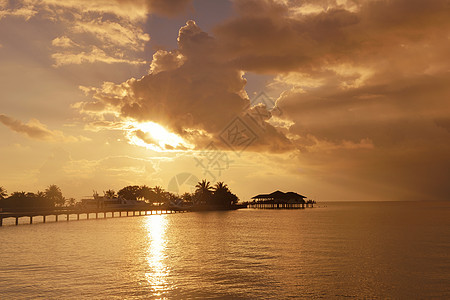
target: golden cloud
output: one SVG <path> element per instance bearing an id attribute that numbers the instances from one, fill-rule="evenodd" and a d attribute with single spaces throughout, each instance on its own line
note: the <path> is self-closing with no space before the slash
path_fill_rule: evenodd
<path id="1" fill-rule="evenodd" d="M 18 120 L 12 118 L 3 114 L 0 114 L 0 123 L 11 129 L 13 131 L 27 136 L 34 139 L 41 140 L 63 142 L 71 142 L 88 141 L 89 139 L 85 137 L 66 136 L 60 131 L 54 130 L 50 130 L 42 123 L 35 119 L 31 119 L 28 123 L 24 123 Z"/>

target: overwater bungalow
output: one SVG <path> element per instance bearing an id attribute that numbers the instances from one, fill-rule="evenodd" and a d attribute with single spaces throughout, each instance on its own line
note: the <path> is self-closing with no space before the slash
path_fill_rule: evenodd
<path id="1" fill-rule="evenodd" d="M 252 197 L 253 201 L 249 203 L 249 207 L 255 208 L 276 209 L 285 209 L 304 208 L 309 204 L 314 205 L 309 201 L 305 201 L 306 196 L 293 192 L 287 192 L 285 193 L 278 190 L 274 192 L 269 194 L 260 194 Z"/>

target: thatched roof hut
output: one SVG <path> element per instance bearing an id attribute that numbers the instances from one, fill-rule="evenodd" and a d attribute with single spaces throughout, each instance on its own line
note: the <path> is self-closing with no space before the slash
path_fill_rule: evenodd
<path id="1" fill-rule="evenodd" d="M 297 193 L 293 192 L 289 192 L 285 193 L 278 190 L 274 192 L 269 194 L 260 194 L 253 197 L 254 201 L 261 203 L 305 203 L 305 198 L 308 198 L 307 197 Z"/>

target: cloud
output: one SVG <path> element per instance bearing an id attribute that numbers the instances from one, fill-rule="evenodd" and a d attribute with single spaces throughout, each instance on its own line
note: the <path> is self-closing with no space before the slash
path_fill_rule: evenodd
<path id="1" fill-rule="evenodd" d="M 211 141 L 222 149 L 229 149 L 226 141 L 253 141 L 244 147 L 246 151 L 290 154 L 288 163 L 283 165 L 290 171 L 289 164 L 300 165 L 314 176 L 338 186 L 348 186 L 363 193 L 369 191 L 373 198 L 381 199 L 389 193 L 392 199 L 444 198 L 450 192 L 446 184 L 450 162 L 445 153 L 450 151 L 447 118 L 450 112 L 447 102 L 449 91 L 450 42 L 448 35 L 450 24 L 446 1 L 435 0 L 427 1 L 293 1 L 235 0 L 235 16 L 214 28 L 214 36 L 203 31 L 191 20 L 179 30 L 177 50 L 155 52 L 148 74 L 139 79 L 132 78 L 119 84 L 107 83 L 100 87 L 84 87 L 93 100 L 76 104 L 78 109 L 98 122 L 113 119 L 112 124 L 129 119 L 138 122 L 157 122 L 200 149 L 205 149 Z M 271 110 L 263 105 L 251 106 L 245 90 L 244 72 L 274 75 L 270 88 L 281 90 L 275 109 Z M 244 139 L 233 134 L 245 130 Z M 141 136 L 142 141 L 152 143 L 146 136 Z"/>
<path id="2" fill-rule="evenodd" d="M 348 186 L 352 189 L 369 192 L 378 199 L 411 200 L 427 199 L 444 200 L 449 191 L 446 184 L 450 160 L 443 153 L 450 151 L 450 136 L 446 120 L 450 112 L 450 107 L 444 103 L 450 93 L 450 88 L 447 83 L 450 79 L 450 73 L 440 71 L 430 75 L 413 73 L 405 75 L 406 66 L 399 70 L 377 70 L 376 74 L 362 84 L 349 87 L 343 86 L 339 76 L 330 77 L 324 76 L 322 84 L 311 88 L 303 88 L 297 87 L 283 93 L 277 101 L 277 106 L 284 112 L 283 117 L 293 122 L 289 129 L 289 135 L 294 137 L 294 143 L 301 151 L 297 158 L 306 166 L 326 166 L 321 178 L 340 186 Z"/>
<path id="3" fill-rule="evenodd" d="M 320 176 L 339 185 L 366 188 L 379 198 L 387 194 L 396 199 L 445 198 L 449 191 L 446 184 L 450 162 L 443 153 L 450 150 L 446 119 L 450 112 L 447 101 L 450 90 L 448 86 L 450 60 L 447 54 L 450 49 L 448 2 L 443 0 L 421 1 L 292 1 L 236 0 L 235 5 L 236 15 L 214 29 L 218 56 L 237 69 L 276 76 L 270 87 L 283 91 L 277 101 L 277 108 L 284 113 L 278 119 L 287 122 L 285 135 L 298 150 L 297 163 L 307 166 L 324 166 Z"/>
<path id="4" fill-rule="evenodd" d="M 148 12 L 145 7 L 144 1 L 117 1 L 101 0 L 91 1 L 69 0 L 64 1 L 52 0 L 42 0 L 42 4 L 49 10 L 50 16 L 55 17 L 54 12 L 58 12 L 62 9 L 67 12 L 75 12 L 79 13 L 83 12 L 87 15 L 115 15 L 122 19 L 133 21 L 144 20 Z"/>
<path id="5" fill-rule="evenodd" d="M 147 1 L 148 6 L 151 13 L 153 13 L 153 12 L 171 16 L 182 13 L 184 11 L 188 8 L 192 1 L 190 0 L 175 0 L 171 1 L 159 0 L 149 0 L 151 1 Z"/>
<path id="6" fill-rule="evenodd" d="M 12 118 L 3 114 L 0 114 L 0 122 L 4 125 L 9 128 L 13 131 L 27 136 L 34 139 L 50 141 L 71 142 L 86 141 L 90 139 L 83 137 L 65 136 L 61 131 L 53 130 L 55 131 L 50 130 L 43 124 L 36 119 L 32 119 L 26 124 L 18 120 Z"/>
<path id="7" fill-rule="evenodd" d="M 143 32 L 141 28 L 136 27 L 129 23 L 121 24 L 115 21 L 108 20 L 104 21 L 98 19 L 89 21 L 81 20 L 75 23 L 72 29 L 74 33 L 87 33 L 95 37 L 103 44 L 108 44 L 143 52 L 145 43 L 149 41 L 150 39 L 149 35 Z"/>
<path id="8" fill-rule="evenodd" d="M 192 10 L 191 0 L 173 0 L 169 1 L 165 0 L 119 0 L 119 2 L 124 3 L 131 3 L 140 5 L 144 4 L 148 10 L 149 13 L 154 14 L 158 14 L 172 17 L 180 14 L 184 12 L 190 7 Z"/>
<path id="9" fill-rule="evenodd" d="M 239 0 L 235 2 L 237 13 L 236 17 L 216 27 L 214 32 L 221 43 L 224 55 L 243 70 L 269 73 L 274 72 L 302 71 L 307 72 L 332 64 L 367 62 L 371 60 L 390 57 L 393 51 L 407 52 L 412 47 L 432 42 L 435 46 L 447 34 L 450 23 L 448 16 L 448 4 L 445 0 L 417 1 L 396 0 L 392 1 L 367 1 L 353 2 L 354 8 L 350 10 L 344 5 L 338 5 L 332 1 L 325 1 L 321 3 L 324 8 L 316 13 L 300 14 L 291 12 L 302 7 L 304 1 L 259 1 Z"/>
<path id="10" fill-rule="evenodd" d="M 0 122 L 15 132 L 22 133 L 32 138 L 39 139 L 51 139 L 53 135 L 44 125 L 37 120 L 33 119 L 27 124 L 25 124 L 17 120 L 11 118 L 5 115 L 1 114 L 0 117 Z"/>
<path id="11" fill-rule="evenodd" d="M 35 1 L 29 0 L 27 1 L 23 1 L 15 6 L 11 8 L 8 2 L 9 1 L 0 1 L 0 21 L 2 18 L 9 17 L 17 17 L 22 18 L 26 20 L 28 20 L 34 16 L 38 13 L 38 11 L 35 5 Z"/>
<path id="12" fill-rule="evenodd" d="M 163 50 L 159 50 L 153 55 L 153 59 L 151 63 L 150 70 L 151 74 L 156 74 L 162 71 L 168 71 L 173 70 L 181 66 L 184 62 L 183 55 L 182 55 L 176 51 L 171 52 Z"/>
<path id="13" fill-rule="evenodd" d="M 145 1 L 108 1 L 104 0 L 92 1 L 85 1 L 73 0 L 63 1 L 45 0 L 41 1 L 23 0 L 15 4 L 9 3 L 4 3 L 3 8 L 0 12 L 0 18 L 8 16 L 20 16 L 28 20 L 32 18 L 39 20 L 49 20 L 59 28 L 57 32 L 63 32 L 62 35 L 53 37 L 52 44 L 53 52 L 52 56 L 55 60 L 54 66 L 58 67 L 69 64 L 91 63 L 100 62 L 109 64 L 114 63 L 140 64 L 145 63 L 142 59 L 142 52 L 146 44 L 151 38 L 142 29 L 148 14 Z"/>
<path id="14" fill-rule="evenodd" d="M 54 66 L 59 67 L 65 65 L 74 64 L 91 63 L 100 62 L 109 64 L 118 63 L 124 63 L 133 65 L 137 65 L 146 64 L 146 62 L 139 59 L 135 60 L 131 60 L 123 58 L 119 58 L 110 56 L 102 50 L 94 46 L 89 52 L 79 52 L 75 53 L 71 52 L 65 52 L 55 53 L 50 56 L 55 60 Z"/>
<path id="15" fill-rule="evenodd" d="M 48 20 L 59 26 L 64 35 L 54 37 L 52 41 L 53 51 L 52 57 L 55 61 L 54 67 L 59 67 L 71 64 L 93 63 L 97 62 L 111 64 L 115 63 L 138 64 L 146 63 L 142 58 L 142 52 L 151 37 L 142 29 L 149 14 L 161 14 L 165 16 L 174 16 L 182 13 L 191 7 L 191 0 L 115 0 L 111 1 L 105 0 L 88 1 L 72 0 L 63 1 L 51 0 L 22 0 L 15 3 L 4 1 L 0 2 L 0 19 L 7 17 L 21 17 L 28 21 L 32 18 L 43 20 Z"/>
<path id="16" fill-rule="evenodd" d="M 285 151 L 292 147 L 286 137 L 265 120 L 261 121 L 265 128 L 260 129 L 248 115 L 253 112 L 244 88 L 246 82 L 240 70 L 222 61 L 217 52 L 217 44 L 215 38 L 203 31 L 193 21 L 189 21 L 179 30 L 178 43 L 178 49 L 171 51 L 159 51 L 155 53 L 150 69 L 151 73 L 139 79 L 131 79 L 118 85 L 106 83 L 100 88 L 82 88 L 96 100 L 77 104 L 82 111 L 97 115 L 101 119 L 105 113 L 113 113 L 123 120 L 130 119 L 140 122 L 152 121 L 167 127 L 169 130 L 185 139 L 187 143 L 194 144 L 200 149 L 207 146 L 212 140 L 223 147 L 228 147 L 220 140 L 220 134 L 229 127 L 232 120 L 239 117 L 247 123 L 247 128 L 258 138 L 249 147 L 256 149 L 264 149 L 268 151 Z"/>
<path id="17" fill-rule="evenodd" d="M 143 32 L 141 27 L 144 21 L 143 17 L 124 16 L 120 13 L 112 15 L 107 13 L 110 10 L 103 11 L 98 7 L 92 11 L 80 10 L 78 6 L 66 7 L 53 4 L 50 9 L 53 9 L 54 16 L 61 25 L 66 28 L 65 32 L 66 36 L 57 37 L 52 41 L 52 45 L 56 48 L 52 56 L 55 60 L 55 66 L 59 67 L 63 65 L 101 62 L 110 64 L 114 63 L 145 64 L 146 62 L 139 58 L 140 53 L 144 50 L 144 46 L 150 39 L 149 35 Z M 67 9 L 66 14 L 60 15 L 57 13 L 59 9 Z M 62 52 L 60 48 L 65 49 Z"/>
<path id="18" fill-rule="evenodd" d="M 74 42 L 69 38 L 65 36 L 61 36 L 63 37 L 58 37 L 52 40 L 52 46 L 64 48 L 69 48 L 78 47 L 79 45 Z"/>

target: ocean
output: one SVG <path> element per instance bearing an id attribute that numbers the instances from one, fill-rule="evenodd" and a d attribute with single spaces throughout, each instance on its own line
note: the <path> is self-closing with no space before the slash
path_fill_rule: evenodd
<path id="1" fill-rule="evenodd" d="M 243 209 L 235 211 L 200 212 L 101 219 L 14 226 L 12 219 L 0 227 L 0 299 L 273 299 L 327 299 L 344 298 L 397 299 L 450 298 L 450 202 L 425 202 L 337 202 L 319 203 L 316 207 L 302 210 L 271 210 Z"/>

